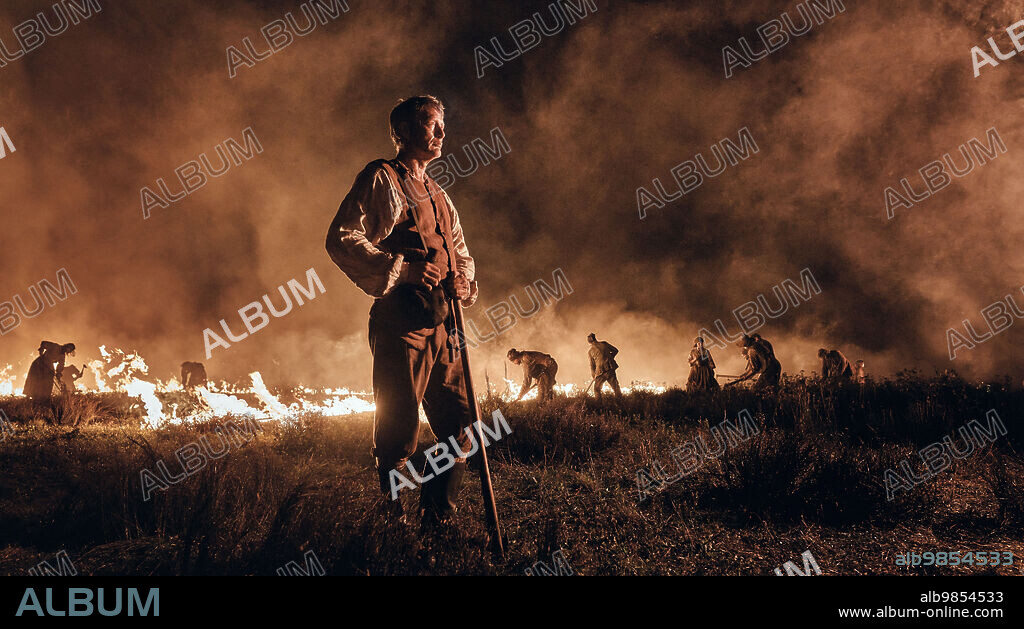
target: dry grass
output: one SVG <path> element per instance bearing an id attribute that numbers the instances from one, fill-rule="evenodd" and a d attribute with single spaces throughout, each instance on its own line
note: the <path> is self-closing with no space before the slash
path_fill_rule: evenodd
<path id="1" fill-rule="evenodd" d="M 487 553 L 476 474 L 466 477 L 457 529 L 440 535 L 421 535 L 418 525 L 388 524 L 380 513 L 369 451 L 372 419 L 367 415 L 330 419 L 310 415 L 291 425 L 264 424 L 257 436 L 169 488 L 143 501 L 139 473 L 162 461 L 178 472 L 175 450 L 204 436 L 216 446 L 214 423 L 140 431 L 141 411 L 129 397 L 114 395 L 78 396 L 59 408 L 39 408 L 19 399 L 0 400 L 17 431 L 0 443 L 0 574 L 18 574 L 65 548 L 81 574 L 269 574 L 312 549 L 330 574 L 516 574 L 560 548 L 579 574 L 765 574 L 809 548 L 826 574 L 943 574 L 1018 573 L 1018 567 L 905 568 L 894 565 L 896 552 L 995 550 L 1024 554 L 1024 461 L 1020 458 L 1022 393 L 999 387 L 978 388 L 953 380 L 925 380 L 909 374 L 893 381 L 836 390 L 807 381 L 792 382 L 767 398 L 735 389 L 712 396 L 687 396 L 683 391 L 632 394 L 620 407 L 611 400 L 557 399 L 548 405 L 485 403 L 486 412 L 500 407 L 514 431 L 491 448 L 492 469 L 509 546 L 506 561 L 498 563 Z M 997 409 L 1011 433 L 891 502 L 886 500 L 883 472 L 991 408 Z M 636 471 L 658 460 L 670 467 L 669 451 L 743 409 L 751 411 L 762 432 L 639 504 Z M 414 510 L 417 492 L 402 492 L 407 511 Z M 425 429 L 421 447 L 432 441 Z"/>

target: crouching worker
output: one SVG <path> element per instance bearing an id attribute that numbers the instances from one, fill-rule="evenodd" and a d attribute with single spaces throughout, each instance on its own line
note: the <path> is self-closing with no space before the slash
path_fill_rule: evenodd
<path id="1" fill-rule="evenodd" d="M 743 335 L 739 343 L 743 355 L 747 360 L 747 369 L 738 377 L 725 386 L 731 386 L 756 377 L 753 390 L 761 390 L 779 385 L 781 374 L 781 365 L 775 357 L 770 344 L 766 341 Z"/>
<path id="2" fill-rule="evenodd" d="M 822 348 L 818 350 L 818 356 L 822 363 L 822 378 L 827 381 L 848 381 L 852 379 L 854 374 L 852 366 L 850 362 L 840 350 L 829 350 Z"/>
<path id="3" fill-rule="evenodd" d="M 405 465 L 417 449 L 419 430 L 418 410 L 421 404 L 432 430 L 441 443 L 458 444 L 454 465 L 421 485 L 421 513 L 424 524 L 449 523 L 456 508 L 458 492 L 473 443 L 467 430 L 472 421 L 449 298 L 455 295 L 465 307 L 476 301 L 475 266 L 466 244 L 458 214 L 444 190 L 424 172 L 428 164 L 440 156 L 445 130 L 442 102 L 430 95 L 403 99 L 390 113 L 391 136 L 398 153 L 394 159 L 373 161 L 365 167 L 342 202 L 327 234 L 326 247 L 333 261 L 361 289 L 375 299 L 369 314 L 369 339 L 375 409 L 372 450 L 388 515 L 400 519 L 403 509 L 392 491 L 392 470 L 411 477 Z"/>
<path id="4" fill-rule="evenodd" d="M 524 380 L 516 401 L 521 400 L 532 387 L 535 379 L 538 389 L 538 400 L 542 402 L 553 399 L 554 393 L 553 388 L 556 382 L 555 378 L 558 367 L 557 363 L 550 355 L 537 351 L 520 351 L 513 348 L 508 351 L 507 356 L 512 363 L 523 367 L 524 373 Z"/>
<path id="5" fill-rule="evenodd" d="M 64 394 L 73 394 L 77 392 L 77 386 L 76 381 L 83 376 L 85 365 L 80 369 L 73 365 L 69 366 L 65 366 L 60 376 L 61 384 L 61 392 Z"/>
<path id="6" fill-rule="evenodd" d="M 30 366 L 23 389 L 23 395 L 37 402 L 49 402 L 53 396 L 61 393 L 63 389 L 61 381 L 67 356 L 75 356 L 75 345 L 71 343 L 60 345 L 51 341 L 44 341 L 40 343 L 38 350 L 39 355 Z"/>
<path id="7" fill-rule="evenodd" d="M 181 364 L 181 383 L 183 387 L 190 390 L 200 386 L 205 386 L 207 382 L 207 373 L 203 364 L 198 362 L 186 361 Z"/>

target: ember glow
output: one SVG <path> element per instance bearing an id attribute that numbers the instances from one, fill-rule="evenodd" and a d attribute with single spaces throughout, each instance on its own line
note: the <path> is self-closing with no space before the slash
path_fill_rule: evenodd
<path id="1" fill-rule="evenodd" d="M 663 384 L 656 384 L 648 382 L 634 382 L 627 386 L 620 387 L 624 396 L 632 392 L 641 391 L 656 393 L 663 393 L 669 388 Z M 581 386 L 574 383 L 555 384 L 553 388 L 556 394 L 568 397 L 581 396 L 590 383 L 585 384 Z M 503 401 L 508 402 L 516 400 L 521 389 L 521 383 L 505 378 L 505 390 L 497 394 Z M 523 396 L 522 400 L 536 400 L 538 395 L 538 389 L 536 385 Z M 586 392 L 587 396 L 594 397 L 593 387 L 589 387 Z M 612 395 L 609 388 L 605 386 L 605 394 Z"/>
<path id="2" fill-rule="evenodd" d="M 14 382 L 15 379 L 12 373 L 13 367 L 8 364 L 2 369 L 0 369 L 0 396 L 6 396 L 15 395 Z M 19 396 L 21 393 L 20 388 L 17 393 Z"/>

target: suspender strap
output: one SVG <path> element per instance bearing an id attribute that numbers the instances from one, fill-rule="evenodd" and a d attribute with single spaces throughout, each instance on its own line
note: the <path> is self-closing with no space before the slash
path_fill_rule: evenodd
<path id="1" fill-rule="evenodd" d="M 440 229 L 443 243 L 448 259 L 449 271 L 455 272 L 456 268 L 456 264 L 452 249 L 454 239 L 451 232 L 452 216 L 451 210 L 444 198 L 444 194 L 439 187 L 437 191 L 442 200 L 442 204 L 445 208 L 444 212 L 439 211 L 437 203 L 434 195 L 431 191 L 431 186 L 436 186 L 436 182 L 424 175 L 424 184 L 431 202 L 433 209 L 436 223 Z"/>
<path id="2" fill-rule="evenodd" d="M 414 221 L 422 244 L 425 256 L 429 255 L 429 250 L 424 237 L 425 232 L 418 216 L 415 202 L 406 184 L 406 177 L 408 170 L 398 159 L 391 161 L 386 161 L 382 164 L 389 176 L 398 186 L 402 191 L 405 198 L 406 206 Z M 449 271 L 453 271 L 453 256 L 448 244 L 452 239 L 448 221 L 442 221 L 433 195 L 430 191 L 431 180 L 424 176 L 424 184 L 434 212 L 435 224 L 439 229 L 444 250 L 447 254 Z M 446 343 L 450 360 L 454 360 L 459 347 L 459 343 L 454 334 L 455 326 L 454 310 L 449 309 L 444 325 L 447 336 Z M 446 211 L 449 205 L 445 204 Z"/>

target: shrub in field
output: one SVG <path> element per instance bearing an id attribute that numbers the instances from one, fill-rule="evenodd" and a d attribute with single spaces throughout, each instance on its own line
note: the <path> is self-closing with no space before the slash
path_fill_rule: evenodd
<path id="1" fill-rule="evenodd" d="M 608 448 L 619 439 L 623 425 L 622 417 L 604 413 L 587 413 L 580 401 L 573 399 L 558 398 L 546 404 L 530 403 L 522 405 L 502 405 L 498 406 L 512 429 L 511 434 L 492 444 L 488 451 L 496 458 L 503 461 L 536 462 L 552 463 L 559 462 L 578 464 L 589 459 L 593 454 Z M 490 422 L 490 414 L 493 409 L 484 409 L 483 422 Z"/>
<path id="2" fill-rule="evenodd" d="M 728 447 L 717 457 L 704 457 L 701 465 L 690 474 L 665 488 L 660 501 L 683 506 L 686 510 L 702 509 L 738 523 L 760 520 L 780 522 L 813 521 L 829 525 L 875 524 L 887 526 L 899 522 L 929 520 L 938 505 L 934 489 L 925 484 L 888 502 L 882 479 L 886 469 L 893 468 L 910 454 L 909 448 L 888 445 L 881 449 L 860 445 L 847 445 L 840 436 L 769 429 L 747 441 Z M 704 428 L 698 432 L 706 445 L 705 450 L 716 451 L 715 441 Z"/>
<path id="3" fill-rule="evenodd" d="M 716 506 L 731 505 L 750 516 L 789 518 L 800 511 L 798 486 L 810 464 L 812 445 L 798 435 L 777 430 L 766 430 L 752 439 L 726 449 L 720 458 L 709 461 L 705 466 L 711 481 L 704 503 Z M 705 443 L 714 442 L 712 438 L 706 438 Z"/>
<path id="4" fill-rule="evenodd" d="M 1024 527 L 1024 461 L 1020 457 L 1004 453 L 994 453 L 986 460 L 985 475 L 997 502 L 999 511 L 999 520 L 1006 525 L 1012 526 L 1018 530 Z"/>
<path id="5" fill-rule="evenodd" d="M 57 396 L 46 402 L 34 401 L 24 397 L 12 397 L 0 398 L 0 408 L 13 423 L 29 423 L 35 421 L 40 421 L 48 424 L 64 426 L 78 426 L 96 422 L 135 425 L 142 420 L 142 411 L 137 408 L 138 401 L 124 393 L 77 393 L 73 394 Z"/>

